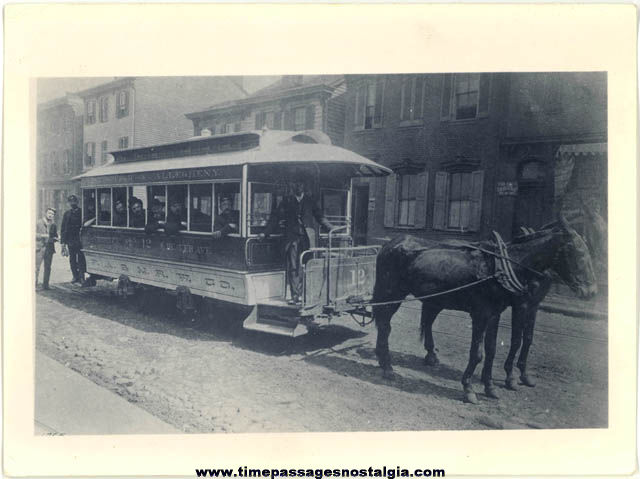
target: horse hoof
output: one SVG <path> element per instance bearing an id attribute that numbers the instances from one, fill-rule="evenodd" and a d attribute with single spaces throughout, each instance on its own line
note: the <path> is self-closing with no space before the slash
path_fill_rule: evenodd
<path id="1" fill-rule="evenodd" d="M 520 378 L 521 383 L 529 387 L 535 387 L 536 383 L 527 375 L 521 375 Z"/>
<path id="2" fill-rule="evenodd" d="M 478 400 L 476 395 L 475 392 L 465 392 L 464 402 L 467 403 L 474 404 L 478 404 Z"/>
<path id="3" fill-rule="evenodd" d="M 395 375 L 392 368 L 387 368 L 389 369 L 383 369 L 382 376 L 384 379 L 389 380 L 393 380 L 395 379 Z"/>
<path id="4" fill-rule="evenodd" d="M 437 366 L 440 362 L 438 358 L 435 354 L 427 354 L 424 359 L 424 364 L 427 366 Z"/>
<path id="5" fill-rule="evenodd" d="M 509 378 L 505 380 L 505 382 L 506 388 L 509 390 L 515 391 L 518 389 L 516 385 L 516 382 L 514 378 Z"/>
<path id="6" fill-rule="evenodd" d="M 495 388 L 493 387 L 485 387 L 485 393 L 487 397 L 495 399 L 499 399 L 499 395 L 497 393 Z"/>

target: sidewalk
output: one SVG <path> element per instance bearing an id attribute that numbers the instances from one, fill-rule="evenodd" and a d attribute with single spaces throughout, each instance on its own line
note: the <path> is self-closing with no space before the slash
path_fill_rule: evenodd
<path id="1" fill-rule="evenodd" d="M 608 318 L 608 307 L 606 297 L 597 296 L 595 299 L 587 301 L 581 300 L 575 297 L 549 293 L 545 299 L 540 305 L 539 309 L 547 312 L 564 314 L 568 316 L 584 318 L 594 320 L 602 320 L 606 321 Z"/>
<path id="2" fill-rule="evenodd" d="M 35 415 L 35 435 L 46 434 L 83 435 L 92 434 L 182 434 L 179 430 L 78 374 L 36 350 Z"/>

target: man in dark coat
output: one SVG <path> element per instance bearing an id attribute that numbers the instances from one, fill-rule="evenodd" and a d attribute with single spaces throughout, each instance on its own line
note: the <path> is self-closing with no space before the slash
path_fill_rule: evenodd
<path id="1" fill-rule="evenodd" d="M 130 200 L 131 207 L 130 216 L 130 227 L 139 228 L 143 228 L 145 225 L 145 214 L 142 201 L 136 197 L 131 197 Z"/>
<path id="2" fill-rule="evenodd" d="M 231 209 L 232 205 L 232 201 L 230 197 L 226 196 L 221 199 L 220 206 L 221 212 L 215 217 L 214 224 L 213 238 L 218 239 L 227 235 L 230 233 L 237 233 L 239 224 L 238 216 L 238 211 L 234 211 Z"/>
<path id="3" fill-rule="evenodd" d="M 287 277 L 291 292 L 291 304 L 300 304 L 302 291 L 302 272 L 299 260 L 300 254 L 311 246 L 308 230 L 314 235 L 312 227 L 314 220 L 319 224 L 330 230 L 334 226 L 327 221 L 314 199 L 310 196 L 305 194 L 304 181 L 298 177 L 291 185 L 292 194 L 285 196 L 270 218 L 265 230 L 263 237 L 268 238 L 276 229 L 280 222 L 284 221 L 285 251 L 285 265 Z"/>
<path id="4" fill-rule="evenodd" d="M 52 259 L 55 252 L 55 242 L 58 241 L 57 227 L 54 221 L 56 210 L 53 208 L 48 208 L 44 218 L 38 220 L 36 227 L 36 286 L 37 288 L 40 266 L 44 261 L 44 272 L 43 276 L 42 289 L 48 290 Z"/>
<path id="5" fill-rule="evenodd" d="M 63 217 L 61 229 L 62 256 L 69 256 L 70 268 L 73 276 L 72 283 L 82 283 L 84 280 L 84 275 L 86 271 L 86 263 L 84 255 L 81 250 L 82 246 L 80 236 L 80 231 L 83 225 L 82 220 L 82 212 L 78 205 L 78 200 L 75 195 L 71 195 L 67 198 L 70 209 L 66 211 Z"/>

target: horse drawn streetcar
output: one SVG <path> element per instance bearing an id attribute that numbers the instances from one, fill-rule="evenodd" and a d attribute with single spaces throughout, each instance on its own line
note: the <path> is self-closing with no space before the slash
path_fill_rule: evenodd
<path id="1" fill-rule="evenodd" d="M 101 278 L 118 279 L 118 291 L 126 295 L 138 284 L 177 291 L 179 307 L 191 308 L 193 296 L 246 306 L 250 312 L 244 322 L 245 328 L 286 335 L 303 334 L 315 318 L 355 310 L 353 298 L 364 301 L 372 296 L 377 246 L 354 246 L 351 237 L 351 179 L 360 176 L 385 176 L 390 170 L 353 152 L 334 146 L 324 133 L 313 130 L 301 132 L 264 130 L 216 136 L 205 136 L 174 143 L 112 152 L 114 161 L 81 175 L 83 221 L 82 240 L 90 281 Z M 334 227 L 330 230 L 318 226 L 309 231 L 310 247 L 299 256 L 303 270 L 302 304 L 289 305 L 283 257 L 283 238 L 278 228 L 267 238 L 263 237 L 271 216 L 288 191 L 291 180 L 304 176 L 307 193 L 316 198 L 325 216 Z"/>

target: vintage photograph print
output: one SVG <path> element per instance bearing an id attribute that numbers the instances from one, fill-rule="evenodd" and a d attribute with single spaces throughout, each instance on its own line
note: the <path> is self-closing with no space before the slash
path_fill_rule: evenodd
<path id="1" fill-rule="evenodd" d="M 35 435 L 183 434 L 558 429 L 607 428 L 609 424 L 608 271 L 608 76 L 606 71 L 484 72 L 407 73 L 38 78 L 36 122 L 35 323 Z"/>

